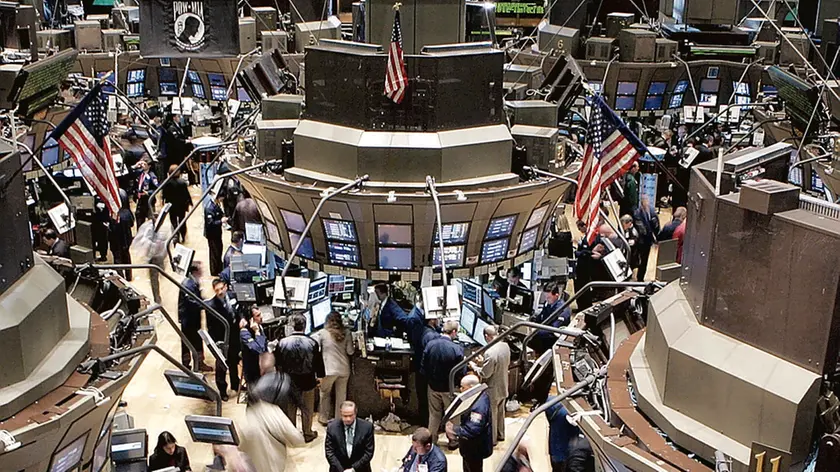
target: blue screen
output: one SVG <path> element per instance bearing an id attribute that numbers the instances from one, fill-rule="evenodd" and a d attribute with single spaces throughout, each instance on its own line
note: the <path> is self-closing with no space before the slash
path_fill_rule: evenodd
<path id="1" fill-rule="evenodd" d="M 340 243 L 334 242 L 330 242 L 328 245 L 329 258 L 331 263 L 346 266 L 358 266 L 360 261 L 358 245 L 352 244 Z"/>
<path id="2" fill-rule="evenodd" d="M 337 220 L 329 219 L 324 219 L 323 221 L 326 238 L 330 240 L 333 240 L 349 242 L 357 242 L 354 225 L 352 221 Z"/>
<path id="3" fill-rule="evenodd" d="M 237 98 L 239 101 L 244 102 L 251 102 L 251 99 L 243 87 L 238 87 Z"/>
<path id="4" fill-rule="evenodd" d="M 412 248 L 379 247 L 379 268 L 383 270 L 410 270 L 412 267 Z"/>
<path id="5" fill-rule="evenodd" d="M 618 110 L 630 110 L 634 109 L 635 105 L 635 97 L 631 96 L 617 96 L 615 104 L 615 108 Z"/>
<path id="6" fill-rule="evenodd" d="M 645 101 L 644 110 L 656 110 L 661 109 L 663 102 L 663 96 L 660 95 L 656 96 L 648 96 Z"/>
<path id="7" fill-rule="evenodd" d="M 508 244 L 508 239 L 498 239 L 500 240 L 489 241 L 485 242 L 482 247 L 481 258 L 481 262 L 484 263 L 496 262 L 505 258 L 507 254 Z"/>
<path id="8" fill-rule="evenodd" d="M 136 82 L 143 82 L 145 77 L 145 69 L 137 69 L 128 71 L 127 82 L 131 83 Z"/>
<path id="9" fill-rule="evenodd" d="M 212 73 L 208 73 L 208 77 L 210 85 L 213 86 L 226 87 L 226 82 L 224 76 L 221 74 Z"/>
<path id="10" fill-rule="evenodd" d="M 447 268 L 452 267 L 458 267 L 463 265 L 464 253 L 464 246 L 450 246 L 448 247 L 444 247 L 444 251 L 446 256 L 446 262 Z M 433 266 L 441 266 L 440 250 L 437 244 L 433 249 Z"/>
<path id="11" fill-rule="evenodd" d="M 314 257 L 314 249 L 311 237 L 306 237 L 300 247 L 298 251 L 297 255 L 304 258 L 313 259 Z M 300 237 L 300 234 L 290 232 L 289 234 L 291 245 L 290 251 L 294 249 L 294 247 L 297 243 Z"/>
<path id="12" fill-rule="evenodd" d="M 677 83 L 673 91 L 673 93 L 682 93 L 686 91 L 688 86 L 688 81 L 686 80 L 682 80 L 678 82 Z"/>
<path id="13" fill-rule="evenodd" d="M 519 254 L 532 249 L 535 245 L 537 238 L 538 227 L 537 227 L 530 230 L 523 232 L 522 235 L 519 248 Z"/>
<path id="14" fill-rule="evenodd" d="M 462 297 L 464 301 L 470 302 L 476 306 L 480 306 L 481 304 L 480 296 L 482 291 L 481 287 L 468 281 L 464 280 L 462 283 Z"/>
<path id="15" fill-rule="evenodd" d="M 58 163 L 60 154 L 60 150 L 59 146 L 55 145 L 47 148 L 45 147 L 42 151 L 42 161 L 43 165 L 48 167 L 54 165 Z"/>
<path id="16" fill-rule="evenodd" d="M 516 218 L 516 214 L 511 216 L 492 219 L 489 223 L 485 238 L 488 239 L 495 239 L 501 237 L 509 236 L 511 233 L 515 224 Z"/>
<path id="17" fill-rule="evenodd" d="M 469 223 L 455 223 L 451 224 L 442 224 L 443 240 L 444 244 L 456 244 L 465 242 L 467 237 Z M 434 243 L 438 244 L 439 237 L 436 224 L 435 229 Z"/>
<path id="18" fill-rule="evenodd" d="M 651 82 L 648 92 L 649 95 L 660 95 L 664 94 L 667 86 L 667 82 Z"/>
<path id="19" fill-rule="evenodd" d="M 637 88 L 637 82 L 618 82 L 616 94 L 619 95 L 635 95 Z"/>

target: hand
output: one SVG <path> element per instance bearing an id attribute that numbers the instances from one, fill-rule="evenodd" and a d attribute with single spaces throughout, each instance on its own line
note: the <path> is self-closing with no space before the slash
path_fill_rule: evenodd
<path id="1" fill-rule="evenodd" d="M 260 326 L 259 324 L 253 321 L 250 324 L 250 328 L 257 333 L 259 332 Z"/>
<path id="2" fill-rule="evenodd" d="M 239 323 L 239 325 L 240 329 L 245 328 L 249 325 L 248 324 L 247 320 L 243 319 L 241 319 Z"/>
<path id="3" fill-rule="evenodd" d="M 479 365 L 484 363 L 484 359 L 482 355 L 478 355 L 474 360 L 475 364 Z"/>
<path id="4" fill-rule="evenodd" d="M 448 421 L 445 426 L 445 431 L 448 438 L 455 438 L 454 424 L 450 421 Z"/>
<path id="5" fill-rule="evenodd" d="M 227 217 L 223 217 L 221 220 L 223 224 L 228 222 L 228 218 Z"/>

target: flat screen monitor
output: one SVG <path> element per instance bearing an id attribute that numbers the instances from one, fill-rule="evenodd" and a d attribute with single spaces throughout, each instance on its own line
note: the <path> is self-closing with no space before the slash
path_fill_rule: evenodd
<path id="1" fill-rule="evenodd" d="M 51 461 L 50 472 L 66 472 L 74 469 L 80 463 L 90 431 L 83 434 L 64 447 L 53 454 Z"/>
<path id="2" fill-rule="evenodd" d="M 700 91 L 706 93 L 718 93 L 720 85 L 720 79 L 702 79 L 700 85 Z"/>
<path id="3" fill-rule="evenodd" d="M 99 441 L 94 450 L 91 469 L 91 472 L 100 472 L 104 467 L 108 458 L 108 449 L 110 445 L 110 428 L 106 431 L 106 435 L 100 438 Z"/>
<path id="4" fill-rule="evenodd" d="M 114 431 L 111 440 L 111 459 L 117 463 L 127 463 L 141 460 L 145 460 L 148 455 L 148 449 L 147 432 L 143 429 L 132 429 L 128 430 Z"/>
<path id="5" fill-rule="evenodd" d="M 113 93 L 115 92 L 113 85 L 112 85 L 115 81 L 115 77 L 113 72 L 98 72 L 95 76 L 99 79 L 104 79 L 111 83 L 107 84 L 103 84 L 102 89 L 104 92 Z"/>
<path id="6" fill-rule="evenodd" d="M 443 239 L 444 244 L 460 244 L 466 242 L 469 227 L 469 223 L 451 223 L 442 225 Z M 434 243 L 438 244 L 439 237 L 436 224 L 435 229 Z"/>
<path id="7" fill-rule="evenodd" d="M 518 251 L 520 254 L 530 250 L 534 248 L 536 244 L 539 227 L 535 227 L 522 233 Z"/>
<path id="8" fill-rule="evenodd" d="M 357 241 L 355 229 L 353 222 L 349 221 L 330 219 L 323 219 L 323 223 L 326 237 L 328 240 L 332 240 L 346 242 L 355 242 Z"/>
<path id="9" fill-rule="evenodd" d="M 177 96 L 177 91 L 178 85 L 175 83 L 168 83 L 160 82 L 160 95 L 171 96 Z"/>
<path id="10" fill-rule="evenodd" d="M 42 151 L 42 155 L 41 157 L 43 165 L 47 167 L 55 165 L 59 162 L 59 158 L 61 153 L 60 147 L 57 145 L 49 147 L 45 147 Z"/>
<path id="11" fill-rule="evenodd" d="M 237 432 L 232 420 L 228 418 L 212 416 L 195 415 L 191 415 L 184 418 L 193 441 L 213 444 L 236 445 L 240 444 Z"/>
<path id="12" fill-rule="evenodd" d="M 509 216 L 491 219 L 486 232 L 485 239 L 496 239 L 502 237 L 506 237 L 511 234 L 515 224 L 516 219 L 516 215 Z"/>
<path id="13" fill-rule="evenodd" d="M 331 263 L 346 266 L 358 267 L 360 260 L 359 253 L 359 249 L 357 245 L 353 244 L 333 242 L 328 242 L 328 256 Z"/>
<path id="14" fill-rule="evenodd" d="M 328 282 L 328 288 L 330 294 L 335 294 L 353 292 L 354 288 L 354 280 L 346 277 L 342 275 L 329 275 Z"/>
<path id="15" fill-rule="evenodd" d="M 474 306 L 481 307 L 481 300 L 482 288 L 479 284 L 472 282 L 468 280 L 462 280 L 462 299 L 467 302 Z"/>
<path id="16" fill-rule="evenodd" d="M 459 267 L 463 265 L 464 257 L 464 245 L 459 245 L 457 246 L 452 246 L 444 247 L 445 260 L 447 268 L 452 267 Z M 433 249 L 433 266 L 441 266 L 440 248 L 436 245 Z"/>
<path id="17" fill-rule="evenodd" d="M 328 280 L 326 276 L 322 278 L 318 279 L 311 282 L 309 289 L 308 301 L 310 304 L 327 296 L 327 286 Z"/>
<path id="18" fill-rule="evenodd" d="M 487 291 L 483 291 L 482 302 L 483 300 L 483 309 L 485 314 L 491 318 L 495 319 L 495 311 L 493 302 L 493 298 Z"/>
<path id="19" fill-rule="evenodd" d="M 548 205 L 543 205 L 543 206 L 535 209 L 530 216 L 526 224 L 526 228 L 531 228 L 540 224 L 543 220 L 548 209 Z"/>
<path id="20" fill-rule="evenodd" d="M 227 95 L 227 89 L 224 87 L 211 86 L 211 99 L 217 101 L 226 101 L 228 96 Z"/>
<path id="21" fill-rule="evenodd" d="M 667 86 L 667 82 L 651 82 L 648 91 L 648 95 L 662 95 L 665 93 Z"/>
<path id="22" fill-rule="evenodd" d="M 206 400 L 210 399 L 206 386 L 200 382 L 190 377 L 179 370 L 165 370 L 164 375 L 175 395 Z M 203 374 L 196 373 L 199 377 L 204 378 Z"/>
<path id="23" fill-rule="evenodd" d="M 188 78 L 191 83 L 201 83 L 201 80 L 199 75 L 197 71 L 190 70 L 188 73 Z"/>
<path id="24" fill-rule="evenodd" d="M 309 259 L 313 259 L 315 254 L 313 245 L 311 237 L 306 237 L 300 247 L 298 251 L 297 256 Z M 290 249 L 290 253 L 300 238 L 300 234 L 290 232 L 289 234 L 291 245 Z"/>
<path id="25" fill-rule="evenodd" d="M 617 86 L 616 95 L 635 95 L 637 90 L 637 82 L 618 82 Z"/>
<path id="26" fill-rule="evenodd" d="M 306 226 L 306 222 L 301 214 L 286 210 L 281 209 L 280 212 L 286 226 L 287 230 L 299 233 L 303 232 Z"/>
<path id="27" fill-rule="evenodd" d="M 280 248 L 282 245 L 280 235 L 278 228 L 274 223 L 270 221 L 266 221 L 265 224 L 268 240 Z"/>
<path id="28" fill-rule="evenodd" d="M 481 263 L 490 263 L 502 260 L 507 256 L 508 244 L 508 239 L 497 239 L 499 240 L 487 241 L 482 245 L 481 258 Z"/>
<path id="29" fill-rule="evenodd" d="M 237 99 L 241 102 L 252 102 L 251 98 L 243 87 L 238 87 L 237 90 Z"/>
<path id="30" fill-rule="evenodd" d="M 468 304 L 462 304 L 459 322 L 460 325 L 468 335 L 472 336 L 474 328 L 475 322 L 478 316 L 478 314 L 474 307 Z"/>
<path id="31" fill-rule="evenodd" d="M 174 68 L 168 67 L 162 67 L 158 69 L 159 82 L 163 83 L 165 82 L 174 83 L 178 82 L 177 74 Z"/>
<path id="32" fill-rule="evenodd" d="M 377 225 L 378 243 L 381 245 L 408 245 L 412 244 L 412 225 L 403 225 L 381 224 Z"/>
<path id="33" fill-rule="evenodd" d="M 689 82 L 686 80 L 680 80 L 676 84 L 672 93 L 676 94 L 683 93 L 687 90 L 688 84 Z"/>
<path id="34" fill-rule="evenodd" d="M 657 96 L 650 96 L 646 97 L 644 106 L 644 110 L 650 111 L 654 110 L 658 110 L 662 108 L 663 101 L 665 96 L 659 95 Z"/>
<path id="35" fill-rule="evenodd" d="M 412 267 L 412 249 L 409 247 L 380 247 L 378 250 L 378 266 L 380 270 L 410 270 Z"/>
<path id="36" fill-rule="evenodd" d="M 265 238 L 263 229 L 263 225 L 258 223 L 245 223 L 245 242 L 250 243 L 262 244 L 265 242 Z"/>
<path id="37" fill-rule="evenodd" d="M 630 110 L 634 109 L 635 105 L 635 96 L 617 96 L 615 103 L 615 108 L 618 110 Z"/>
<path id="38" fill-rule="evenodd" d="M 270 305 L 273 300 L 275 280 L 270 279 L 254 283 L 254 290 L 257 305 Z"/>
<path id="39" fill-rule="evenodd" d="M 206 97 L 203 85 L 199 83 L 194 83 L 192 84 L 191 85 L 191 89 L 194 97 L 197 98 L 205 99 Z"/>
<path id="40" fill-rule="evenodd" d="M 128 97 L 133 98 L 139 97 L 143 96 L 144 92 L 144 83 L 128 83 L 126 87 L 126 93 Z"/>
<path id="41" fill-rule="evenodd" d="M 488 343 L 484 337 L 484 329 L 488 326 L 490 326 L 490 323 L 486 322 L 481 316 L 477 316 L 475 322 L 475 326 L 471 337 L 477 342 L 483 346 L 484 346 Z"/>
<path id="42" fill-rule="evenodd" d="M 215 73 L 208 73 L 208 81 L 211 86 L 226 87 L 226 82 L 225 78 L 223 74 Z"/>
<path id="43" fill-rule="evenodd" d="M 127 74 L 127 82 L 129 83 L 144 82 L 145 78 L 145 69 L 136 69 L 132 70 L 129 70 Z"/>
<path id="44" fill-rule="evenodd" d="M 311 306 L 312 324 L 312 329 L 318 329 L 322 327 L 325 323 L 327 317 L 332 310 L 331 305 L 330 299 L 327 298 Z"/>

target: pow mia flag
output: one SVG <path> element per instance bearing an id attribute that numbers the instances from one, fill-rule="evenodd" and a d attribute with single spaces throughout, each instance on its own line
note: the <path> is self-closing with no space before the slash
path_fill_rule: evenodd
<path id="1" fill-rule="evenodd" d="M 140 33 L 142 40 L 140 44 L 140 52 L 143 57 L 157 58 L 186 57 L 211 57 L 236 56 L 240 53 L 237 2 L 229 0 L 142 0 L 140 4 Z"/>

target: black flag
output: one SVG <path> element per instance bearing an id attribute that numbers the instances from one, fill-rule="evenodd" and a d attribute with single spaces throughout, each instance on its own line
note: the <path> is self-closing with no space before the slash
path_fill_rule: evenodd
<path id="1" fill-rule="evenodd" d="M 210 57 L 235 56 L 240 53 L 237 2 L 229 0 L 141 0 L 140 5 L 140 35 L 142 39 L 140 43 L 140 52 L 143 57 Z"/>

